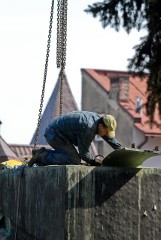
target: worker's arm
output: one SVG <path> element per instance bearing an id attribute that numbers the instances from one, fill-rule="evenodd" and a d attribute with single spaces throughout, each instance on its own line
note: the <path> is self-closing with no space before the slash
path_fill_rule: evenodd
<path id="1" fill-rule="evenodd" d="M 112 138 L 105 136 L 101 138 L 103 138 L 113 149 L 120 149 L 123 147 L 121 145 L 116 138 Z"/>
<path id="2" fill-rule="evenodd" d="M 84 160 L 88 165 L 93 166 L 100 166 L 101 164 L 99 162 L 95 161 L 95 157 L 94 157 L 90 154 L 89 150 L 91 143 L 91 141 L 87 142 L 89 141 L 83 141 L 82 138 L 78 138 L 78 144 L 79 154 L 82 160 Z"/>

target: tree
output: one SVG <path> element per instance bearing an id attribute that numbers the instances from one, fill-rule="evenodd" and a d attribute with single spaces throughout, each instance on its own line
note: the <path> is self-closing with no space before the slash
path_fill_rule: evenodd
<path id="1" fill-rule="evenodd" d="M 128 34 L 134 28 L 138 30 L 145 29 L 147 30 L 147 35 L 141 38 L 140 44 L 135 46 L 135 54 L 133 58 L 129 59 L 129 63 L 128 66 L 129 70 L 143 77 L 145 73 L 148 73 L 147 92 L 147 97 L 146 110 L 149 117 L 151 123 L 154 123 L 154 113 L 157 106 L 159 110 L 159 115 L 161 119 L 161 1 L 159 0 L 105 0 L 102 2 L 95 3 L 92 5 L 88 5 L 87 9 L 85 9 L 85 12 L 90 13 L 95 17 L 99 17 L 102 24 L 105 29 L 109 25 L 117 31 L 119 31 L 122 26 Z"/>

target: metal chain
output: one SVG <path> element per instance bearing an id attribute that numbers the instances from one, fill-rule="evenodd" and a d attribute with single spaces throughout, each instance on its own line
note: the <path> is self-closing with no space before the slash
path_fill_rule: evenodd
<path id="1" fill-rule="evenodd" d="M 60 35 L 60 3 L 61 5 L 60 0 L 58 0 L 57 3 L 57 50 L 56 48 L 57 52 L 56 59 L 57 64 L 57 68 L 60 68 L 60 59 L 61 51 L 61 47 L 60 40 L 61 42 Z"/>
<path id="2" fill-rule="evenodd" d="M 36 146 L 38 141 L 38 137 L 40 125 L 42 112 L 44 98 L 45 88 L 46 81 L 47 75 L 48 65 L 50 49 L 51 38 L 52 28 L 53 19 L 54 7 L 54 0 L 52 0 L 52 2 L 50 16 L 49 30 L 48 37 L 47 46 L 46 57 L 44 73 L 43 83 L 41 97 L 39 112 L 38 117 L 37 127 L 35 135 L 34 149 Z"/>
<path id="3" fill-rule="evenodd" d="M 59 84 L 60 90 L 60 116 L 62 115 L 63 103 L 63 87 L 64 71 L 66 63 L 66 59 L 67 33 L 67 0 L 58 0 L 57 7 L 57 68 L 60 68 L 60 72 L 59 76 L 60 86 Z"/>

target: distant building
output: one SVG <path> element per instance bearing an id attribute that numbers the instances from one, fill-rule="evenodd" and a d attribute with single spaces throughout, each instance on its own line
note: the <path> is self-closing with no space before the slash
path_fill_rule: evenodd
<path id="1" fill-rule="evenodd" d="M 115 116 L 118 125 L 117 129 L 116 134 L 117 139 L 121 142 L 123 146 L 130 147 L 134 143 L 137 148 L 148 149 L 153 149 L 157 146 L 160 146 L 161 139 L 160 118 L 159 120 L 158 110 L 155 111 L 155 122 L 156 124 L 151 127 L 149 123 L 149 120 L 146 114 L 145 104 L 147 100 L 146 93 L 147 79 L 147 75 L 142 79 L 138 77 L 134 77 L 125 71 L 98 70 L 94 69 L 81 69 L 82 79 L 82 110 L 94 111 L 101 115 L 106 114 L 111 114 Z M 106 155 L 113 150 L 100 138 L 96 138 L 95 143 L 99 153 Z"/>

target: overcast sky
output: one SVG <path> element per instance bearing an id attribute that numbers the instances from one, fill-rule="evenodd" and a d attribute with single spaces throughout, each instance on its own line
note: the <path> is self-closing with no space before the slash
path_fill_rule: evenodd
<path id="1" fill-rule="evenodd" d="M 0 0 L 0 76 L 1 83 L 0 92 L 0 119 L 2 123 L 0 131 L 1 135 L 7 143 L 24 144 L 29 144 L 34 132 L 36 128 L 40 101 L 43 78 L 45 62 L 51 4 L 51 0 Z M 97 1 L 91 0 L 68 0 L 68 7 L 67 40 L 67 52 L 66 75 L 72 91 L 79 108 L 81 110 L 81 68 L 90 68 L 114 70 L 127 70 L 127 59 L 133 56 L 134 53 L 133 46 L 139 43 L 139 39 L 144 34 L 133 31 L 129 36 L 123 29 L 118 33 L 113 29 L 109 28 L 103 29 L 99 21 L 83 11 L 88 5 Z M 57 81 L 59 71 L 56 67 L 56 13 L 57 5 L 55 0 L 54 12 L 54 16 L 50 55 L 44 103 L 44 109 Z"/>

